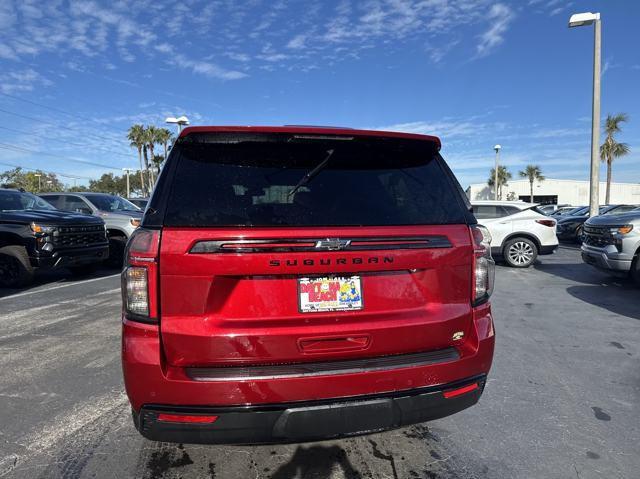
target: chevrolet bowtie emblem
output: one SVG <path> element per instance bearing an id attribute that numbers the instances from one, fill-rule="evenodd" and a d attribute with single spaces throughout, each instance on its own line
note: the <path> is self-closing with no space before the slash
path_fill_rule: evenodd
<path id="1" fill-rule="evenodd" d="M 333 251 L 344 249 L 350 245 L 351 241 L 349 240 L 343 240 L 335 238 L 326 238 L 328 239 L 316 241 L 315 248 L 319 249 L 323 249 Z"/>

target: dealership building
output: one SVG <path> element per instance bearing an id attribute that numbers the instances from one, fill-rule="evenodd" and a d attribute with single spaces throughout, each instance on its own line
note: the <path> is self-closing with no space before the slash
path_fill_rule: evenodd
<path id="1" fill-rule="evenodd" d="M 589 181 L 568 180 L 547 178 L 543 181 L 534 183 L 534 202 L 547 204 L 551 203 L 575 205 L 589 205 Z M 640 204 L 640 183 L 612 183 L 610 204 Z M 527 179 L 509 181 L 507 185 L 503 186 L 501 199 L 510 199 L 526 201 L 530 201 L 530 183 Z M 472 184 L 467 188 L 466 193 L 470 200 L 494 200 L 493 188 L 484 183 L 480 184 Z M 606 188 L 606 182 L 600 182 L 600 204 L 604 204 Z"/>

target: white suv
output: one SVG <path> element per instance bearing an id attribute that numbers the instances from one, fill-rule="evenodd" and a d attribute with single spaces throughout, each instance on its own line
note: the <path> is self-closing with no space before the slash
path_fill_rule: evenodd
<path id="1" fill-rule="evenodd" d="M 491 234 L 491 251 L 493 256 L 499 259 L 503 259 L 509 266 L 522 268 L 531 266 L 538 255 L 551 254 L 557 249 L 558 245 L 556 234 L 556 220 L 544 215 L 537 211 L 536 204 L 522 202 L 504 201 L 472 201 L 473 212 L 479 223 L 487 227 Z"/>

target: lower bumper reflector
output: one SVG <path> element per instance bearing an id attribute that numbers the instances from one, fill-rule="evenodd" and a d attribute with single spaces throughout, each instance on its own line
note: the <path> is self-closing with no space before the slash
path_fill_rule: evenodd
<path id="1" fill-rule="evenodd" d="M 470 392 L 475 390 L 479 388 L 478 383 L 475 383 L 459 388 L 446 391 L 443 394 L 446 399 L 456 397 Z"/>
<path id="2" fill-rule="evenodd" d="M 161 413 L 157 415 L 157 420 L 163 422 L 186 423 L 211 423 L 215 422 L 218 418 L 218 416 L 196 415 L 187 415 L 171 414 Z"/>

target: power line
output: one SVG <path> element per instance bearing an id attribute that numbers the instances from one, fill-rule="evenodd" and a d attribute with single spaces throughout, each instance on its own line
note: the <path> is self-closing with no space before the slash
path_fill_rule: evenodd
<path id="1" fill-rule="evenodd" d="M 49 156 L 63 159 L 74 162 L 105 168 L 111 169 L 119 171 L 122 169 L 108 165 L 106 165 L 99 163 L 93 162 L 86 160 L 77 159 L 52 153 L 44 152 L 40 151 L 32 150 L 18 146 L 0 142 L 0 147 L 3 147 L 5 149 L 12 149 L 18 151 L 41 155 Z"/>
<path id="2" fill-rule="evenodd" d="M 12 95 L 2 92 L 0 92 L 1 95 L 20 101 L 44 108 L 55 112 L 64 114 L 73 118 L 76 118 L 87 121 L 91 121 L 99 124 L 104 127 L 109 128 L 115 131 L 118 129 L 116 128 L 102 123 L 94 118 L 87 117 L 69 112 L 61 109 L 43 104 L 30 100 Z M 119 134 L 121 132 L 118 130 Z"/>
<path id="3" fill-rule="evenodd" d="M 131 159 L 131 155 L 109 149 L 99 145 L 95 146 L 92 145 L 73 142 L 62 138 L 55 138 L 48 136 L 44 136 L 21 130 L 18 130 L 2 126 L 0 126 L 0 129 L 20 134 L 29 135 L 33 137 L 44 139 L 50 141 L 56 141 L 71 145 L 83 147 L 97 148 L 101 148 L 103 152 L 115 154 Z"/>
<path id="4" fill-rule="evenodd" d="M 0 162 L 0 165 L 9 166 L 13 168 L 18 168 L 33 171 L 41 171 L 45 173 L 54 174 L 56 175 L 74 179 L 84 179 L 93 180 L 93 178 L 84 176 L 76 175 L 72 175 L 64 173 L 47 170 L 33 168 L 16 165 L 3 162 Z"/>
<path id="5" fill-rule="evenodd" d="M 69 130 L 77 131 L 81 133 L 86 136 L 103 139 L 109 141 L 123 141 L 114 137 L 108 137 L 96 134 L 92 134 L 88 135 L 84 131 L 80 129 L 75 127 L 65 126 L 61 127 L 61 126 L 52 122 L 38 118 L 25 115 L 0 108 L 0 112 L 2 112 L 18 117 L 31 120 L 50 125 L 57 128 L 61 128 Z"/>

